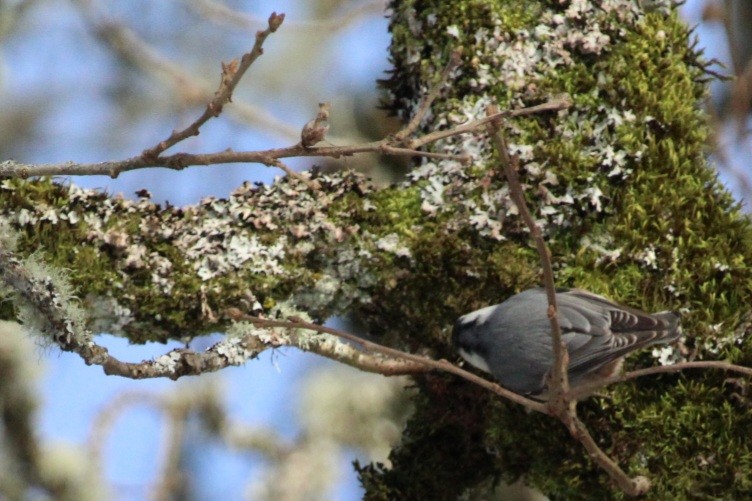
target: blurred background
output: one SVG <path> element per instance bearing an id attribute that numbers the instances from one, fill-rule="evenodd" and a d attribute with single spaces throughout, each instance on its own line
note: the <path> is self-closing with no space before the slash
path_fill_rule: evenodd
<path id="1" fill-rule="evenodd" d="M 190 123 L 200 114 L 219 83 L 220 65 L 248 51 L 272 10 L 287 14 L 282 28 L 265 42 L 265 54 L 252 66 L 223 114 L 202 127 L 201 134 L 168 151 L 213 152 L 231 148 L 238 151 L 287 146 L 298 142 L 301 127 L 316 114 L 320 101 L 333 103 L 329 143 L 340 145 L 377 139 L 397 129 L 397 122 L 378 109 L 380 95 L 375 82 L 389 69 L 386 1 L 305 0 L 269 1 L 215 0 L 116 1 L 0 0 L 0 161 L 9 158 L 29 163 L 105 161 L 132 157 Z M 18 369 L 11 374 L 33 387 L 36 425 L 48 460 L 67 474 L 80 475 L 88 489 L 78 499 L 163 500 L 356 500 L 362 493 L 350 462 L 386 461 L 390 445 L 397 441 L 410 407 L 404 380 L 370 375 L 294 350 L 266 351 L 259 360 L 209 376 L 171 381 L 134 381 L 103 376 L 99 367 L 86 367 L 78 356 L 28 346 L 32 341 L 5 323 L 0 331 L 0 355 L 17 354 Z M 743 204 L 752 194 L 752 147 L 749 112 L 752 95 L 752 1 L 690 0 L 680 10 L 709 58 L 722 62 L 714 71 L 738 78 L 713 81 L 707 106 L 716 132 L 707 150 L 723 181 Z M 128 172 L 116 179 L 100 176 L 71 178 L 69 182 L 135 198 L 136 190 L 147 188 L 157 202 L 190 205 L 207 196 L 225 197 L 245 180 L 271 182 L 281 171 L 257 165 L 235 165 L 172 170 L 153 169 Z M 326 169 L 330 162 L 365 171 L 381 184 L 399 179 L 408 167 L 404 161 L 364 156 L 318 163 Z M 164 353 L 177 345 L 131 346 L 119 338 L 103 335 L 99 341 L 120 359 L 137 361 Z M 220 336 L 195 339 L 190 347 L 201 350 L 219 340 Z M 316 161 L 304 158 L 287 162 L 296 169 L 309 169 Z M 0 470 L 5 461 L 0 428 Z M 0 473 L 0 487 L 13 479 Z"/>

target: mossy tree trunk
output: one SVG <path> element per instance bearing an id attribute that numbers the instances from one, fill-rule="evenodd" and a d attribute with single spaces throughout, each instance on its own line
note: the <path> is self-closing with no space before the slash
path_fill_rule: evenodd
<path id="1" fill-rule="evenodd" d="M 394 0 L 391 23 L 394 72 L 386 83 L 394 110 L 406 117 L 435 82 L 453 50 L 460 49 L 463 61 L 422 127 L 427 132 L 483 117 L 490 102 L 508 108 L 537 104 L 554 95 L 568 92 L 574 104 L 567 112 L 519 118 L 508 123 L 508 135 L 521 161 L 521 176 L 552 251 L 558 285 L 582 287 L 644 310 L 682 310 L 687 349 L 701 359 L 725 359 L 752 366 L 750 331 L 752 235 L 749 222 L 718 182 L 703 155 L 709 129 L 701 107 L 706 91 L 705 69 L 672 5 L 653 1 L 648 9 L 624 0 L 582 2 Z M 88 328 L 120 334 L 135 342 L 175 339 L 229 328 L 223 310 L 304 312 L 319 320 L 349 313 L 387 344 L 457 360 L 449 344 L 449 329 L 458 315 L 539 283 L 538 259 L 510 199 L 487 138 L 480 134 L 453 137 L 431 146 L 437 152 L 474 155 L 471 168 L 454 161 L 427 162 L 416 168 L 405 183 L 377 190 L 352 172 L 318 176 L 319 191 L 291 178 L 267 187 L 242 186 L 227 200 L 208 200 L 189 208 L 161 207 L 145 199 L 133 202 L 50 182 L 3 181 L 0 187 L 1 216 L 19 231 L 17 250 L 65 272 L 88 316 Z M 556 499 L 612 499 L 621 496 L 556 420 L 526 411 L 446 374 L 417 376 L 416 411 L 392 457 L 392 469 L 374 465 L 359 467 L 367 499 L 453 499 L 490 478 L 524 479 Z M 739 499 L 752 493 L 751 400 L 721 372 L 696 372 L 645 379 L 611 388 L 607 397 L 590 399 L 580 406 L 581 416 L 605 451 L 631 474 L 646 474 L 654 483 L 652 499 L 683 499 L 690 495 Z M 631 366 L 660 363 L 648 352 L 631 358 Z M 10 303 L 3 302 L 3 318 L 15 316 Z"/>

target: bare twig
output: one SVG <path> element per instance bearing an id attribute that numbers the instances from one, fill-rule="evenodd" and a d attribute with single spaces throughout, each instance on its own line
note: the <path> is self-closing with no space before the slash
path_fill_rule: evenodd
<path id="1" fill-rule="evenodd" d="M 112 161 L 90 164 L 67 162 L 52 164 L 27 164 L 10 160 L 0 162 L 0 178 L 7 177 L 26 178 L 36 176 L 91 175 L 108 175 L 114 178 L 124 172 L 151 167 L 161 167 L 178 170 L 191 166 L 203 166 L 232 163 L 258 163 L 269 166 L 276 166 L 275 161 L 283 158 L 300 157 L 323 157 L 338 158 L 363 153 L 378 153 L 401 156 L 425 156 L 431 158 L 450 158 L 467 163 L 467 156 L 450 156 L 429 152 L 423 152 L 415 149 L 433 141 L 456 135 L 478 132 L 491 120 L 503 116 L 518 116 L 547 111 L 564 109 L 568 102 L 560 97 L 550 102 L 528 108 L 501 112 L 492 117 L 487 117 L 464 124 L 454 129 L 429 134 L 408 142 L 407 148 L 395 143 L 392 138 L 388 137 L 381 140 L 357 145 L 316 147 L 306 148 L 299 144 L 283 148 L 243 152 L 225 151 L 202 154 L 179 153 L 151 158 L 146 158 L 142 155 L 118 161 Z"/>
<path id="2" fill-rule="evenodd" d="M 563 414 L 569 412 L 569 406 L 566 401 L 566 395 L 569 389 L 567 374 L 568 359 L 566 349 L 561 339 L 561 333 L 557 313 L 555 285 L 549 251 L 540 229 L 533 218 L 524 198 L 524 194 L 517 175 L 517 158 L 510 157 L 508 147 L 502 129 L 502 118 L 497 118 L 489 123 L 489 131 L 493 136 L 495 147 L 499 155 L 502 168 L 510 189 L 510 195 L 515 204 L 535 243 L 540 259 L 549 307 L 547 312 L 551 327 L 553 354 L 553 364 L 549 378 L 550 404 L 559 407 L 557 412 Z M 488 116 L 498 114 L 497 106 L 488 106 Z"/>
<path id="3" fill-rule="evenodd" d="M 454 49 L 451 54 L 449 61 L 439 77 L 439 79 L 420 103 L 415 114 L 409 122 L 406 127 L 394 135 L 395 141 L 399 144 L 403 143 L 407 138 L 415 133 L 428 112 L 432 104 L 439 95 L 442 89 L 449 80 L 451 74 L 459 65 L 461 61 L 461 49 Z"/>
<path id="4" fill-rule="evenodd" d="M 268 24 L 265 30 L 257 32 L 254 46 L 250 52 L 243 54 L 239 62 L 235 60 L 222 65 L 222 71 L 220 84 L 213 100 L 208 103 L 202 115 L 186 128 L 180 131 L 174 131 L 169 137 L 143 152 L 142 156 L 148 160 L 158 157 L 161 153 L 183 140 L 189 137 L 198 135 L 200 127 L 210 119 L 218 116 L 222 111 L 224 105 L 231 101 L 233 91 L 250 66 L 263 54 L 263 44 L 268 36 L 276 31 L 283 23 L 285 15 L 273 12 L 268 19 Z"/>
<path id="5" fill-rule="evenodd" d="M 316 190 L 320 187 L 313 181 L 311 181 L 288 166 L 280 160 L 276 160 L 270 163 L 272 166 L 280 168 L 282 170 L 290 177 L 297 179 L 305 184 L 312 190 Z"/>
<path id="6" fill-rule="evenodd" d="M 575 415 L 571 419 L 572 434 L 586 449 L 591 459 L 596 462 L 627 495 L 632 496 L 639 496 L 648 492 L 650 488 L 651 484 L 648 478 L 643 476 L 630 477 L 609 457 L 600 449 L 582 421 Z"/>
<path id="7" fill-rule="evenodd" d="M 489 390 L 501 396 L 519 404 L 529 409 L 544 413 L 548 413 L 547 407 L 541 403 L 524 397 L 508 390 L 495 383 L 488 381 L 458 367 L 445 360 L 436 360 L 426 357 L 412 354 L 384 346 L 343 331 L 299 320 L 289 321 L 264 319 L 243 314 L 237 311 L 230 315 L 234 318 L 245 320 L 262 327 L 281 327 L 287 329 L 305 329 L 333 335 L 360 345 L 367 352 L 378 353 L 397 360 L 407 360 L 425 368 L 435 369 L 454 374 Z M 414 370 L 415 373 L 426 372 L 425 370 Z"/>
<path id="8" fill-rule="evenodd" d="M 191 72 L 185 70 L 157 51 L 137 35 L 133 30 L 107 17 L 106 13 L 98 11 L 96 5 L 89 0 L 75 0 L 81 7 L 81 11 L 95 36 L 101 39 L 117 56 L 150 76 L 162 81 L 166 81 L 174 89 L 174 93 L 190 104 L 205 103 L 215 98 L 215 87 L 206 82 Z M 244 122 L 257 125 L 265 131 L 290 138 L 295 138 L 300 131 L 277 119 L 261 108 L 242 101 L 234 101 L 229 111 Z M 261 25 L 265 20 L 254 25 L 253 29 Z"/>
<path id="9" fill-rule="evenodd" d="M 550 400 L 547 407 L 549 414 L 557 417 L 567 428 L 572 436 L 584 446 L 591 458 L 608 474 L 627 495 L 636 496 L 646 493 L 650 487 L 649 479 L 642 476 L 631 478 L 604 452 L 598 447 L 585 426 L 577 416 L 576 401 L 570 399 L 567 375 L 568 357 L 566 347 L 562 342 L 557 313 L 555 286 L 549 251 L 540 229 L 534 220 L 525 201 L 523 192 L 517 176 L 517 159 L 510 156 L 502 128 L 502 120 L 500 116 L 489 123 L 489 131 L 492 135 L 510 190 L 510 194 L 533 238 L 540 258 L 549 307 L 547 312 L 551 327 L 553 356 L 554 360 L 549 377 Z M 490 105 L 487 111 L 489 116 L 496 115 L 499 109 Z"/>
<path id="10" fill-rule="evenodd" d="M 453 160 L 468 165 L 472 162 L 472 157 L 468 155 L 456 155 L 432 152 L 427 152 L 406 148 L 400 148 L 384 145 L 379 150 L 380 153 L 388 155 L 399 156 L 409 156 L 429 158 L 444 160 Z"/>
<path id="11" fill-rule="evenodd" d="M 456 135 L 476 132 L 488 124 L 500 118 L 510 118 L 546 112 L 559 111 L 569 108 L 572 104 L 569 95 L 559 95 L 542 104 L 513 110 L 498 111 L 481 119 L 469 122 L 448 130 L 436 131 L 417 138 L 411 141 L 406 144 L 409 148 L 416 149 L 433 142 Z"/>
<path id="12" fill-rule="evenodd" d="M 625 373 L 596 381 L 587 382 L 577 386 L 572 393 L 572 398 L 576 399 L 578 396 L 591 395 L 598 390 L 615 383 L 622 382 L 650 375 L 680 372 L 689 369 L 715 369 L 732 372 L 747 376 L 752 377 L 752 368 L 750 368 L 726 362 L 716 361 L 695 361 L 691 362 L 683 362 L 670 365 L 657 366 L 630 371 Z"/>

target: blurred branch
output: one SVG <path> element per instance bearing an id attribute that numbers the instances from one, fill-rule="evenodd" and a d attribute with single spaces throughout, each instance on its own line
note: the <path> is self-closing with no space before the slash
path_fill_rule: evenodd
<path id="1" fill-rule="evenodd" d="M 163 398 L 150 392 L 133 390 L 120 393 L 107 401 L 105 405 L 96 415 L 91 427 L 87 441 L 88 451 L 95 464 L 103 465 L 103 456 L 102 451 L 106 442 L 107 438 L 117 419 L 131 407 L 136 406 L 145 405 L 159 409 L 163 407 Z"/>
<path id="2" fill-rule="evenodd" d="M 23 493 L 31 486 L 36 485 L 39 479 L 39 461 L 40 447 L 34 426 L 37 403 L 32 386 L 24 369 L 29 353 L 23 353 L 24 334 L 20 325 L 14 322 L 0 321 L 0 435 L 3 446 L 2 454 L 4 474 L 0 476 L 0 499 L 7 495 L 9 499 L 24 499 Z"/>
<path id="3" fill-rule="evenodd" d="M 221 433 L 224 441 L 229 447 L 259 453 L 273 460 L 281 460 L 290 452 L 291 447 L 274 429 L 260 429 L 256 427 L 241 426 L 240 424 L 233 424 L 225 423 L 222 427 Z"/>
<path id="4" fill-rule="evenodd" d="M 186 484 L 188 479 L 184 478 L 182 467 L 183 452 L 187 422 L 192 412 L 196 411 L 194 399 L 189 398 L 179 399 L 179 393 L 177 398 L 171 398 L 165 408 L 167 420 L 167 429 L 163 436 L 161 470 L 158 476 L 158 481 L 153 490 L 152 498 L 156 501 L 173 501 L 185 499 L 184 492 L 190 487 Z"/>
<path id="5" fill-rule="evenodd" d="M 24 14 L 40 0 L 18 0 L 20 1 L 0 2 L 0 40 L 4 39 L 14 32 L 15 28 L 19 25 L 19 22 Z"/>
<path id="6" fill-rule="evenodd" d="M 0 499 L 12 501 L 36 498 L 42 491 L 47 495 L 42 498 L 59 500 L 94 499 L 94 495 L 82 499 L 81 492 L 97 493 L 99 485 L 98 478 L 81 474 L 82 470 L 92 472 L 91 459 L 84 456 L 75 459 L 74 463 L 60 464 L 60 458 L 64 453 L 62 446 L 46 444 L 35 428 L 37 424 L 37 389 L 34 383 L 37 359 L 32 342 L 25 327 L 15 322 L 0 321 L 0 445 L 0 463 L 2 467 L 0 473 Z"/>
<path id="7" fill-rule="evenodd" d="M 308 21 L 292 21 L 287 23 L 291 28 L 302 30 L 316 30 L 331 33 L 347 29 L 360 20 L 369 17 L 383 14 L 387 7 L 387 3 L 383 0 L 367 1 L 351 8 L 348 3 L 348 10 L 338 16 L 325 19 Z M 233 9 L 220 2 L 212 0 L 184 0 L 187 6 L 206 19 L 229 26 L 248 30 L 253 29 L 264 22 L 261 18 Z"/>

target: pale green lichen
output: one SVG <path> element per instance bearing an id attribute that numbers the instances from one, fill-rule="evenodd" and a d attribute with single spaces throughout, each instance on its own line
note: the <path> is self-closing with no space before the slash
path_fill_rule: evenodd
<path id="1" fill-rule="evenodd" d="M 39 254 L 35 253 L 20 262 L 27 284 L 27 290 L 33 293 L 44 292 L 44 296 L 35 297 L 33 300 L 16 290 L 12 291 L 17 318 L 28 332 L 36 337 L 43 346 L 52 346 L 61 335 L 79 345 L 89 345 L 91 341 L 91 333 L 87 328 L 88 314 L 81 306 L 66 272 L 43 261 Z M 50 312 L 65 324 L 65 332 L 59 332 L 60 325 L 51 323 Z M 49 311 L 39 311 L 42 307 Z"/>

